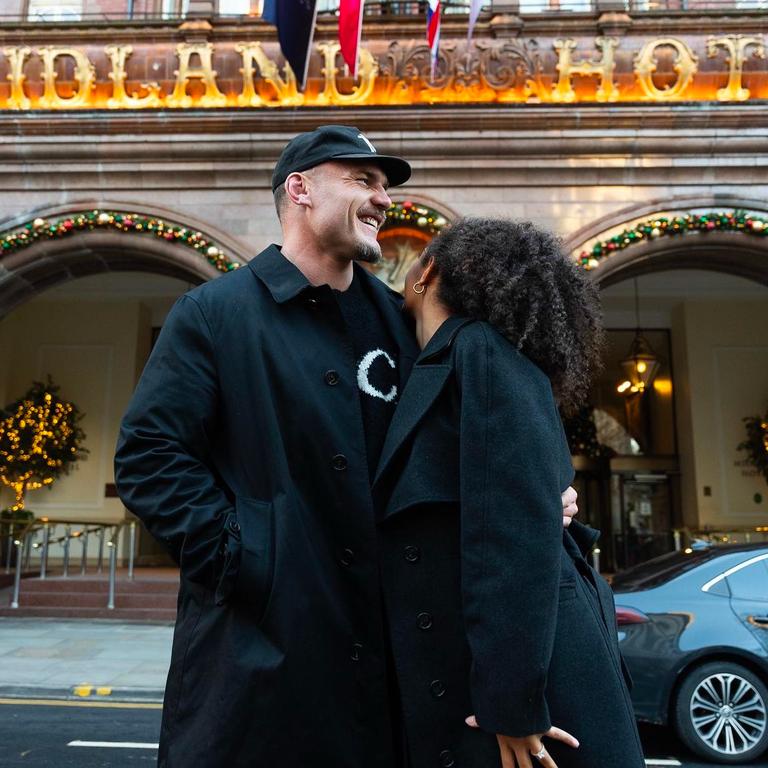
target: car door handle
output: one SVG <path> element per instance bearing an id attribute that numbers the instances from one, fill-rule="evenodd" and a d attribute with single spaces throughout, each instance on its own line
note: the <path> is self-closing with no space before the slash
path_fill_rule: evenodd
<path id="1" fill-rule="evenodd" d="M 750 618 L 752 622 L 758 625 L 768 627 L 768 616 L 751 616 Z"/>

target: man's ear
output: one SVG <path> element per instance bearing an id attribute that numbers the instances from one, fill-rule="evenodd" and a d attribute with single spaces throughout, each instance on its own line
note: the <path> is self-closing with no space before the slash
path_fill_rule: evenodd
<path id="1" fill-rule="evenodd" d="M 307 179 L 302 173 L 294 172 L 287 177 L 284 186 L 288 198 L 293 204 L 301 206 L 307 206 L 311 205 L 311 199 L 307 183 Z"/>

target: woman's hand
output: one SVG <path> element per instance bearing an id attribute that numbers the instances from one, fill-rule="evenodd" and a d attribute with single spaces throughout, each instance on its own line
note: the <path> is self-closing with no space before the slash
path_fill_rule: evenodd
<path id="1" fill-rule="evenodd" d="M 545 734 L 534 734 L 524 737 L 512 737 L 501 734 L 496 734 L 501 756 L 502 768 L 533 768 L 531 756 L 535 757 L 543 768 L 559 768 L 547 751 L 542 742 L 544 736 L 562 741 L 573 748 L 578 748 L 579 744 L 578 740 L 570 734 L 563 730 L 553 726 Z M 473 714 L 464 721 L 471 727 L 479 727 Z"/>

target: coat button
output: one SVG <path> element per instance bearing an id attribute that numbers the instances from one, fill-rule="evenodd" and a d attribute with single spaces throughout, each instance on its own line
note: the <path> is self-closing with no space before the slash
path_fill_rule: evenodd
<path id="1" fill-rule="evenodd" d="M 311 307 L 317 307 L 318 303 L 317 299 L 313 297 L 311 297 L 307 299 L 307 304 Z"/>
<path id="2" fill-rule="evenodd" d="M 352 565 L 355 560 L 355 555 L 354 551 L 346 547 L 342 552 L 339 561 L 342 566 L 348 567 Z"/>
<path id="3" fill-rule="evenodd" d="M 407 562 L 414 563 L 420 560 L 421 552 L 419 546 L 409 545 L 404 548 L 404 557 Z"/>
<path id="4" fill-rule="evenodd" d="M 343 471 L 347 469 L 348 463 L 346 456 L 342 454 L 338 454 L 332 457 L 332 465 L 333 469 L 339 471 Z"/>
<path id="5" fill-rule="evenodd" d="M 435 698 L 440 698 L 445 694 L 446 690 L 444 683 L 440 680 L 433 680 L 430 684 L 430 689 L 432 693 Z"/>
<path id="6" fill-rule="evenodd" d="M 431 628 L 433 624 L 433 620 L 432 615 L 426 612 L 418 613 L 417 620 L 417 624 L 419 629 L 423 630 L 427 630 Z"/>
<path id="7" fill-rule="evenodd" d="M 335 370 L 329 370 L 325 372 L 324 377 L 325 383 L 330 386 L 334 386 L 338 384 L 340 380 L 339 373 Z"/>
<path id="8" fill-rule="evenodd" d="M 357 663 L 360 659 L 363 646 L 361 643 L 356 642 L 352 644 L 352 649 L 350 655 L 351 660 Z"/>
<path id="9" fill-rule="evenodd" d="M 450 768 L 455 765 L 455 761 L 451 751 L 449 750 L 442 750 L 439 755 L 440 761 L 440 765 L 444 768 Z"/>
<path id="10" fill-rule="evenodd" d="M 229 530 L 234 534 L 240 534 L 241 528 L 239 522 L 235 519 L 230 519 L 228 526 Z"/>

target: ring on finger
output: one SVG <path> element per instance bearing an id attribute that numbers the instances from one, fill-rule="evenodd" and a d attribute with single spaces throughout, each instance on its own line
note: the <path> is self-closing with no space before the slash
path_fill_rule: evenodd
<path id="1" fill-rule="evenodd" d="M 538 759 L 539 760 L 543 759 L 546 755 L 547 751 L 545 746 L 541 746 L 543 747 L 538 752 L 534 754 L 534 757 Z"/>

